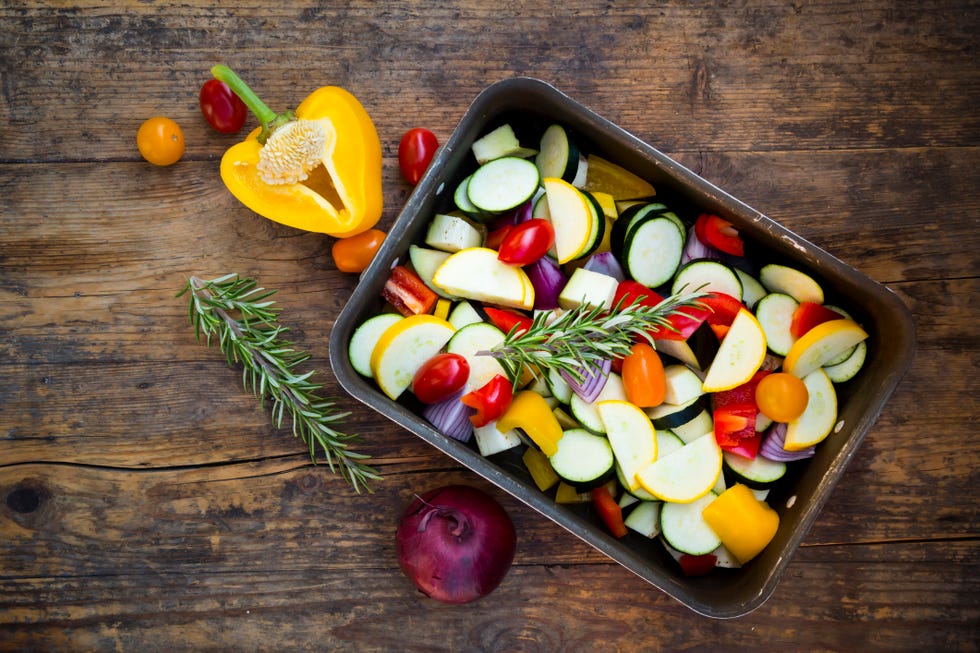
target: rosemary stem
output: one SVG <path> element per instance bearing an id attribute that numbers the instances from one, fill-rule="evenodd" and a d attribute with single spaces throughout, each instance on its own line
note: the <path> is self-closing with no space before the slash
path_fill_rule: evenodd
<path id="1" fill-rule="evenodd" d="M 258 288 L 254 280 L 228 275 L 207 281 L 193 275 L 178 296 L 190 292 L 191 320 L 199 336 L 203 333 L 208 344 L 216 333 L 219 337 L 219 345 L 230 363 L 234 360 L 244 367 L 243 383 L 263 399 L 271 398 L 273 423 L 279 428 L 284 413 L 290 415 L 293 433 L 308 445 L 311 457 L 315 464 L 317 447 L 321 449 L 331 470 L 338 471 L 359 493 L 362 486 L 371 491 L 366 482 L 380 479 L 379 473 L 363 462 L 368 456 L 350 450 L 349 446 L 358 436 L 338 432 L 328 425 L 350 414 L 337 412 L 332 401 L 326 401 L 315 394 L 322 386 L 310 381 L 313 372 L 297 375 L 293 371 L 294 367 L 310 358 L 307 354 L 294 350 L 292 344 L 281 339 L 288 329 L 277 324 L 278 309 L 273 307 L 274 302 L 264 300 L 275 292 Z M 233 313 L 240 313 L 243 318 L 239 319 Z"/>

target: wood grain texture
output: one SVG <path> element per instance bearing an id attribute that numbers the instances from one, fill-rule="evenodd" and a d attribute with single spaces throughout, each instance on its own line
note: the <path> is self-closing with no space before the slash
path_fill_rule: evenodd
<path id="1" fill-rule="evenodd" d="M 980 67 L 976 66 L 980 4 L 974 1 L 899 3 L 871 0 L 794 3 L 748 0 L 719 3 L 649 2 L 345 2 L 17 2 L 0 6 L 0 553 L 0 651 L 307 651 L 759 651 L 980 651 L 980 516 L 975 488 L 980 484 L 980 449 L 974 436 L 980 368 L 977 298 L 980 243 Z M 242 136 L 217 135 L 201 119 L 196 91 L 217 62 L 230 63 L 276 109 L 294 105 L 313 87 L 332 82 L 352 90 L 370 112 L 383 142 L 385 210 L 379 227 L 388 229 L 411 192 L 397 172 L 397 140 L 408 127 L 427 126 L 444 142 L 477 93 L 493 81 L 522 74 L 543 78 L 778 222 L 894 290 L 916 316 L 916 350 L 913 365 L 844 474 L 767 604 L 741 619 L 717 622 L 697 615 L 412 435 L 344 395 L 327 364 L 329 332 L 358 279 L 338 272 L 330 258 L 331 239 L 275 225 L 238 205 L 217 177 L 220 153 Z M 284 321 L 330 395 L 353 411 L 347 423 L 385 478 L 372 494 L 356 495 L 323 464 L 315 465 L 288 429 L 277 429 L 218 351 L 195 341 L 179 291 L 189 275 L 215 276 L 235 270 L 277 290 Z M 393 528 L 413 493 L 449 482 L 471 483 L 492 493 L 512 515 L 520 535 L 515 565 L 499 589 L 477 604 L 449 608 L 421 597 L 397 568 Z M 140 160 L 133 139 L 141 120 L 166 114 L 183 125 L 188 151 L 176 166 L 158 169 Z"/>

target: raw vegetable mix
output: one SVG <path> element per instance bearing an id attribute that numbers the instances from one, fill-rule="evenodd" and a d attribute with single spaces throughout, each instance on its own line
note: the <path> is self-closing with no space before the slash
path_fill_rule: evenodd
<path id="1" fill-rule="evenodd" d="M 537 142 L 520 142 L 509 124 L 498 127 L 473 142 L 473 173 L 458 180 L 422 237 L 391 272 L 382 294 L 387 309 L 356 330 L 349 349 L 354 368 L 371 377 L 364 359 L 389 361 L 377 386 L 392 399 L 418 409 L 440 433 L 469 443 L 487 457 L 517 450 L 534 486 L 560 503 L 580 503 L 612 538 L 657 538 L 676 561 L 679 574 L 698 575 L 749 564 L 765 550 L 779 528 L 779 513 L 766 500 L 838 427 L 836 387 L 859 374 L 867 349 L 867 332 L 841 307 L 829 305 L 818 280 L 798 268 L 750 257 L 751 241 L 724 217 L 658 199 L 653 185 L 596 153 L 583 151 L 561 124 L 546 127 Z M 433 385 L 390 384 L 390 377 L 420 374 L 449 354 L 468 362 L 468 377 L 430 395 Z"/>

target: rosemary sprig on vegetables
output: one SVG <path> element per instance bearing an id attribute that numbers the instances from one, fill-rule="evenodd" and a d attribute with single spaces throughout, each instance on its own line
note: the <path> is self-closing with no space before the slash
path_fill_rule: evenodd
<path id="1" fill-rule="evenodd" d="M 350 412 L 339 412 L 334 402 L 317 396 L 322 385 L 311 381 L 314 371 L 297 374 L 295 368 L 309 359 L 309 355 L 293 348 L 293 343 L 282 339 L 289 328 L 276 324 L 280 311 L 269 298 L 277 291 L 260 288 L 254 280 L 231 274 L 208 280 L 192 276 L 178 295 L 190 294 L 189 314 L 199 341 L 203 333 L 209 347 L 213 336 L 217 336 L 220 348 L 230 364 L 239 362 L 243 367 L 243 385 L 263 400 L 271 398 L 273 423 L 280 429 L 285 414 L 291 418 L 293 433 L 308 445 L 311 458 L 315 464 L 319 445 L 331 470 L 337 472 L 360 493 L 362 487 L 371 491 L 367 483 L 382 477 L 364 462 L 369 456 L 351 450 L 349 446 L 358 436 L 337 431 L 333 426 L 348 416 Z"/>
<path id="2" fill-rule="evenodd" d="M 497 359 L 512 380 L 517 381 L 526 368 L 536 375 L 541 371 L 553 370 L 563 372 L 580 381 L 589 370 L 603 361 L 628 355 L 637 336 L 652 340 L 648 332 L 655 327 L 676 331 L 668 318 L 684 308 L 706 308 L 699 299 L 707 294 L 698 290 L 691 293 L 679 293 L 669 296 L 655 306 L 641 304 L 642 297 L 628 301 L 625 297 L 610 310 L 601 306 L 591 306 L 584 304 L 555 316 L 551 313 L 539 313 L 525 332 L 515 327 L 507 334 L 503 342 L 484 353 Z"/>

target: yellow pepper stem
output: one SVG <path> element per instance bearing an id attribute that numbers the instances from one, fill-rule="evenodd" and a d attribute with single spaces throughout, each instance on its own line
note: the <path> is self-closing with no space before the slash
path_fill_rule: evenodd
<path id="1" fill-rule="evenodd" d="M 262 125 L 262 131 L 258 139 L 263 145 L 271 133 L 286 123 L 297 119 L 295 114 L 291 109 L 281 113 L 276 113 L 266 105 L 250 87 L 231 69 L 227 65 L 219 64 L 212 67 L 211 72 L 215 78 L 227 84 L 232 91 L 241 99 Z"/>

